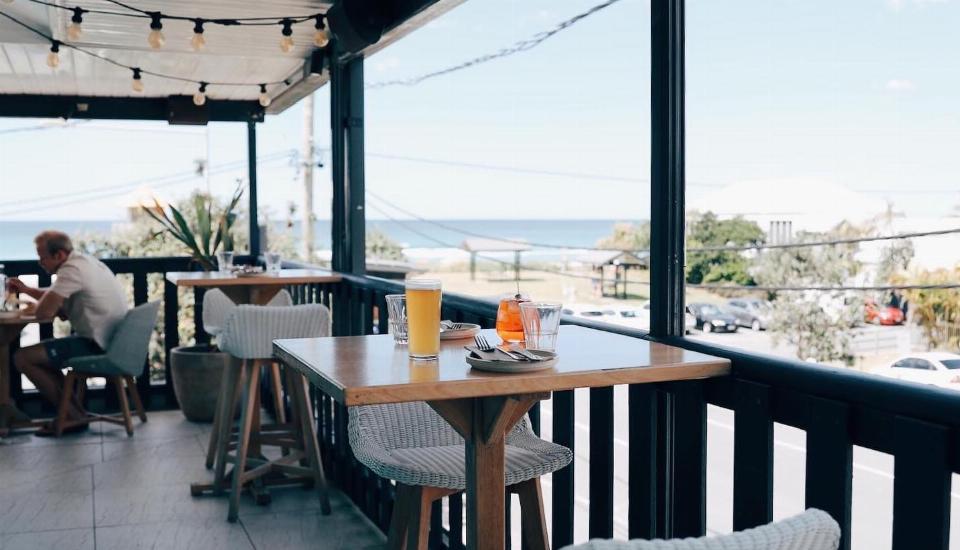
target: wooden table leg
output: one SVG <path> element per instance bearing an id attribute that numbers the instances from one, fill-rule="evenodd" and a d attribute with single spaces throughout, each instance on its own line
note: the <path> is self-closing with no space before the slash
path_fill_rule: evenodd
<path id="1" fill-rule="evenodd" d="M 548 398 L 550 394 L 525 394 L 515 396 L 462 399 L 428 402 L 434 409 L 463 436 L 466 443 L 465 456 L 466 463 L 467 548 L 471 550 L 503 550 L 505 545 L 505 436 L 537 401 Z"/>
<path id="2" fill-rule="evenodd" d="M 19 337 L 24 325 L 16 324 L 5 324 L 0 326 L 0 404 L 11 403 L 10 382 L 11 378 L 10 365 L 10 345 Z"/>

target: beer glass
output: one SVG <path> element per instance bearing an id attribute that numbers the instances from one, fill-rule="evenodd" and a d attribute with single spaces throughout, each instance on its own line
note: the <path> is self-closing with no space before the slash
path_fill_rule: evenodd
<path id="1" fill-rule="evenodd" d="M 439 280 L 416 279 L 407 281 L 405 286 L 406 292 L 408 335 L 408 352 L 410 357 L 416 360 L 429 360 L 437 358 L 440 344 L 441 284 Z"/>

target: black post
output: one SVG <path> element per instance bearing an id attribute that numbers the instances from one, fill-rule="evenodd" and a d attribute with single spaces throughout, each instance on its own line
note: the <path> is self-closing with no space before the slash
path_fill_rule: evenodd
<path id="1" fill-rule="evenodd" d="M 361 57 L 345 63 L 331 62 L 331 111 L 333 198 L 332 227 L 332 267 L 336 271 L 361 275 L 365 273 L 365 218 L 364 175 L 364 137 L 363 120 L 364 114 L 363 61 Z"/>
<path id="2" fill-rule="evenodd" d="M 261 252 L 259 227 L 258 223 L 257 176 L 257 158 L 256 135 L 256 126 L 254 121 L 247 121 L 247 127 L 248 149 L 248 178 L 249 184 L 248 189 L 249 211 L 249 232 L 250 254 L 255 263 Z"/>

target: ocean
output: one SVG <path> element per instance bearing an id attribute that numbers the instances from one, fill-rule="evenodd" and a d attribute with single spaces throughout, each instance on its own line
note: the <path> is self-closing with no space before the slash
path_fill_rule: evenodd
<path id="1" fill-rule="evenodd" d="M 480 237 L 499 239 L 523 240 L 533 244 L 590 248 L 595 246 L 597 241 L 611 234 L 615 224 L 623 220 L 445 220 L 411 221 L 367 220 L 368 231 L 377 230 L 403 246 L 411 259 L 428 259 L 434 257 L 459 257 L 456 251 L 466 239 Z M 0 260 L 35 259 L 33 236 L 45 229 L 59 229 L 69 234 L 84 233 L 109 233 L 114 226 L 125 222 L 104 220 L 100 221 L 0 221 Z M 330 250 L 330 221 L 316 221 L 317 250 Z M 546 249 L 535 253 L 525 253 L 525 257 L 545 260 L 566 258 L 578 252 L 555 249 Z M 279 223 L 272 226 L 270 232 L 290 231 L 296 239 L 300 232 L 298 224 L 289 229 Z M 485 255 L 501 255 L 497 253 L 485 253 Z"/>

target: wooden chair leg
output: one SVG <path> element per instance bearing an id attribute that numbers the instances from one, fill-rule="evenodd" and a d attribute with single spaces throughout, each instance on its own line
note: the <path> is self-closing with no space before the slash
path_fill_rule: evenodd
<path id="1" fill-rule="evenodd" d="M 218 495 L 222 494 L 224 489 L 227 455 L 230 442 L 236 401 L 246 379 L 247 363 L 245 359 L 239 368 L 230 368 L 225 373 L 224 386 L 228 391 L 218 412 L 220 420 L 217 426 L 217 434 L 215 438 L 211 434 L 211 444 L 215 439 L 216 443 L 214 485 L 214 494 Z"/>
<path id="2" fill-rule="evenodd" d="M 124 379 L 128 390 L 130 394 L 130 398 L 134 406 L 140 421 L 144 423 L 147 422 L 147 416 L 137 387 L 133 377 L 131 376 L 125 376 Z"/>
<path id="3" fill-rule="evenodd" d="M 286 423 L 283 395 L 283 387 L 281 382 L 280 367 L 276 362 L 270 362 L 270 370 L 272 386 L 273 405 L 275 410 L 274 415 L 277 424 L 281 425 Z"/>
<path id="4" fill-rule="evenodd" d="M 259 366 L 255 361 L 244 366 L 245 373 L 248 379 L 245 388 L 245 401 L 241 416 L 241 425 L 239 435 L 239 444 L 237 449 L 231 489 L 228 517 L 228 521 L 236 522 L 238 518 L 240 493 L 243 487 L 243 480 L 247 456 L 250 449 L 252 426 L 256 411 L 254 410 L 258 401 L 257 397 L 259 390 Z"/>
<path id="5" fill-rule="evenodd" d="M 390 550 L 404 550 L 406 543 L 406 535 L 410 516 L 409 512 L 412 505 L 410 498 L 410 488 L 402 483 L 396 483 L 396 495 L 387 538 L 387 548 Z"/>
<path id="6" fill-rule="evenodd" d="M 111 381 L 115 387 L 123 418 L 124 424 L 128 437 L 132 437 L 133 433 L 133 428 L 132 417 L 126 393 L 124 389 L 124 382 L 121 376 L 111 377 Z"/>
<path id="7" fill-rule="evenodd" d="M 408 512 L 409 516 L 407 527 L 407 550 L 427 550 L 432 501 L 426 498 L 425 487 L 410 487 L 411 498 Z"/>
<path id="8" fill-rule="evenodd" d="M 304 451 L 307 456 L 310 467 L 314 474 L 315 482 L 321 502 L 321 510 L 324 515 L 329 515 L 331 511 L 328 489 L 319 448 L 315 424 L 309 400 L 309 395 L 305 378 L 297 372 L 291 375 L 292 383 L 289 389 L 296 402 L 296 407 L 302 442 Z"/>
<path id="9" fill-rule="evenodd" d="M 57 416 L 54 423 L 54 430 L 57 437 L 61 437 L 66 422 L 69 405 L 75 384 L 78 376 L 71 370 L 66 375 L 59 406 Z"/>
<path id="10" fill-rule="evenodd" d="M 218 441 L 221 429 L 221 422 L 226 422 L 228 426 L 232 426 L 233 421 L 232 414 L 235 408 L 227 412 L 225 403 L 229 402 L 234 407 L 234 395 L 237 390 L 237 370 L 228 362 L 221 376 L 221 386 L 217 398 L 214 417 L 209 438 L 205 465 L 208 470 L 213 467 L 218 447 Z"/>
<path id="11" fill-rule="evenodd" d="M 539 477 L 520 483 L 510 489 L 518 494 L 521 507 L 521 534 L 525 547 L 531 550 L 549 550 L 549 540 L 543 506 L 543 497 Z"/>

